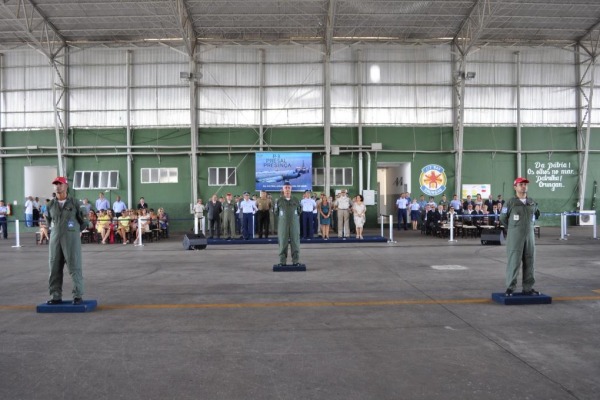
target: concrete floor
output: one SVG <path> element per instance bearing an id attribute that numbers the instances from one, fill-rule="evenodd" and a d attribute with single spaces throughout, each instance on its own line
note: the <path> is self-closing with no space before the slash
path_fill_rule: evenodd
<path id="1" fill-rule="evenodd" d="M 278 259 L 275 245 L 210 246 L 204 251 L 183 251 L 180 237 L 140 247 L 90 244 L 83 247 L 86 299 L 98 299 L 99 310 L 84 314 L 36 314 L 34 305 L 47 299 L 47 246 L 33 246 L 33 237 L 22 238 L 23 247 L 15 249 L 13 240 L 0 242 L 0 399 L 361 399 L 599 399 L 600 384 L 600 242 L 591 239 L 591 228 L 575 227 L 567 241 L 559 241 L 559 228 L 543 228 L 537 249 L 537 289 L 554 297 L 552 305 L 503 306 L 490 302 L 491 291 L 504 291 L 505 247 L 481 246 L 476 239 L 464 239 L 452 244 L 414 232 L 397 232 L 397 243 L 336 243 L 302 245 L 301 261 L 307 264 L 308 272 L 275 273 L 270 270 Z M 433 265 L 459 265 L 465 269 L 435 270 Z M 67 275 L 64 294 L 70 294 L 71 284 Z"/>

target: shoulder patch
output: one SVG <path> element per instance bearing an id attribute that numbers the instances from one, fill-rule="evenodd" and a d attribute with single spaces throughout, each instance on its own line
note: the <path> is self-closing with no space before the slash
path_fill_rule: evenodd
<path id="1" fill-rule="evenodd" d="M 506 214 L 507 212 L 507 207 L 503 207 L 501 211 L 501 213 Z"/>

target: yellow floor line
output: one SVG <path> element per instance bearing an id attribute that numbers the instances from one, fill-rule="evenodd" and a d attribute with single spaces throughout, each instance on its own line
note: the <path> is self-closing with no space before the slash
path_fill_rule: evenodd
<path id="1" fill-rule="evenodd" d="M 246 308 L 291 308 L 314 307 L 350 307 L 373 306 L 423 305 L 444 304 L 479 304 L 492 303 L 492 299 L 482 298 L 475 298 L 475 299 L 417 300 L 392 300 L 370 301 L 332 301 L 310 302 L 283 302 L 261 303 L 238 303 L 172 304 L 134 304 L 112 305 L 101 305 L 96 309 L 103 310 L 144 309 L 160 310 L 161 309 L 223 309 Z M 591 301 L 600 300 L 600 296 L 570 296 L 565 297 L 554 297 L 552 301 Z M 28 310 L 36 307 L 29 305 L 0 305 L 0 310 Z"/>

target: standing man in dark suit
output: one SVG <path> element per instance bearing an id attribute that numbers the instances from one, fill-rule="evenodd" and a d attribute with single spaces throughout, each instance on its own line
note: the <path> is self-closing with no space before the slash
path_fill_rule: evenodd
<path id="1" fill-rule="evenodd" d="M 212 239 L 215 233 L 215 225 L 217 238 L 220 238 L 221 230 L 221 226 L 220 215 L 222 211 L 222 205 L 218 200 L 216 194 L 213 195 L 207 205 L 207 216 L 209 224 L 210 235 L 209 238 Z"/>

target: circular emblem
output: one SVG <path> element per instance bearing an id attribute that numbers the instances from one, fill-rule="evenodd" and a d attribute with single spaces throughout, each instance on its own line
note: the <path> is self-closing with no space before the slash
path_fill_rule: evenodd
<path id="1" fill-rule="evenodd" d="M 431 164 L 422 168 L 421 173 L 419 179 L 420 188 L 423 193 L 433 197 L 442 193 L 446 190 L 447 178 L 443 167 L 435 164 Z"/>

